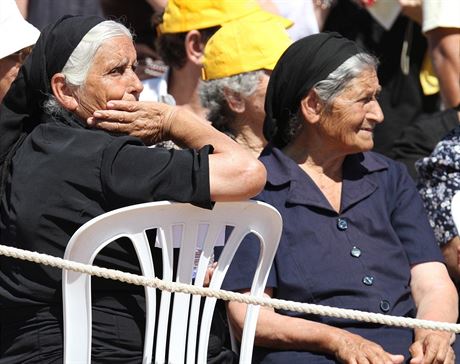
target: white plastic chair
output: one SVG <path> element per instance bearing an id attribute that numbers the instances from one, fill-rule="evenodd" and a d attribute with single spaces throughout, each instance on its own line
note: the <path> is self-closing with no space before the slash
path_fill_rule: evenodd
<path id="1" fill-rule="evenodd" d="M 458 232 L 460 233 L 460 191 L 457 191 L 453 197 L 451 201 L 451 212 L 453 220 Z"/>
<path id="2" fill-rule="evenodd" d="M 157 229 L 157 245 L 162 248 L 163 280 L 173 281 L 173 247 L 181 247 L 175 281 L 191 285 L 196 248 L 201 250 L 194 286 L 202 286 L 206 270 L 216 242 L 223 241 L 227 226 L 234 226 L 233 230 L 227 240 L 210 283 L 210 288 L 219 289 L 235 252 L 241 241 L 249 232 L 259 236 L 261 251 L 251 290 L 252 295 L 262 297 L 268 275 L 280 238 L 282 226 L 281 217 L 276 209 L 265 203 L 253 201 L 216 203 L 212 211 L 187 204 L 164 201 L 135 205 L 108 212 L 88 222 L 75 232 L 68 244 L 63 258 L 91 265 L 101 249 L 118 238 L 127 237 L 132 241 L 144 276 L 153 277 L 155 273 L 151 252 L 145 230 Z M 199 317 L 201 296 L 193 296 L 190 306 L 190 294 L 175 293 L 171 318 L 170 313 L 171 293 L 162 291 L 159 314 L 156 318 L 156 298 L 155 289 L 146 287 L 146 322 L 143 358 L 143 363 L 151 363 L 153 347 L 155 350 L 155 363 L 205 363 L 212 316 L 216 302 L 216 298 L 206 298 L 200 324 Z M 64 363 L 91 363 L 91 277 L 85 274 L 63 270 L 64 359 Z M 251 359 L 259 306 L 250 305 L 247 310 L 240 350 L 240 363 L 250 363 Z M 159 325 L 155 333 L 155 320 Z M 165 346 L 169 336 L 169 349 Z M 198 336 L 198 352 L 196 352 Z"/>

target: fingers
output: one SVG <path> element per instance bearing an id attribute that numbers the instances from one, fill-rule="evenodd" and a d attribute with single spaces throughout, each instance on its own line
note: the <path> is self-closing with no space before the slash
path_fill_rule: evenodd
<path id="1" fill-rule="evenodd" d="M 387 352 L 379 345 L 363 338 L 357 335 L 344 335 L 342 340 L 338 340 L 338 347 L 335 353 L 339 362 L 349 364 L 353 363 L 360 364 L 402 364 L 404 360 L 404 355 L 395 355 Z"/>
<path id="2" fill-rule="evenodd" d="M 411 364 L 421 364 L 423 359 L 423 347 L 421 342 L 417 341 L 411 345 L 409 349 L 409 351 L 412 357 L 410 363 Z"/>
<path id="3" fill-rule="evenodd" d="M 124 125 L 117 122 L 101 121 L 98 119 L 94 119 L 94 118 L 90 121 L 88 118 L 88 124 L 92 127 L 94 127 L 105 130 L 109 132 L 116 133 L 125 133 L 124 128 L 126 128 Z"/>
<path id="4" fill-rule="evenodd" d="M 208 287 L 212 278 L 214 272 L 216 267 L 217 267 L 217 262 L 215 262 L 210 266 L 208 267 L 206 272 L 203 285 L 204 287 Z"/>
<path id="5" fill-rule="evenodd" d="M 93 113 L 93 117 L 97 120 L 106 121 L 115 121 L 121 123 L 128 123 L 132 122 L 135 118 L 135 114 L 129 112 L 116 110 L 98 110 Z"/>
<path id="6" fill-rule="evenodd" d="M 396 355 L 390 354 L 389 356 L 392 361 L 391 363 L 394 364 L 402 364 L 404 361 L 404 356 L 402 355 Z"/>
<path id="7" fill-rule="evenodd" d="M 450 347 L 446 357 L 446 359 L 445 363 L 448 364 L 453 364 L 457 361 L 455 361 L 456 357 L 454 350 Z"/>
<path id="8" fill-rule="evenodd" d="M 114 109 L 124 111 L 133 112 L 139 110 L 139 107 L 143 104 L 137 101 L 114 100 L 110 100 L 107 104 L 107 109 Z"/>
<path id="9" fill-rule="evenodd" d="M 454 363 L 455 358 L 455 354 L 450 344 L 450 336 L 446 339 L 446 335 L 434 334 L 430 334 L 421 340 L 417 341 L 409 348 L 412 357 L 410 364 L 430 363 L 439 364 L 449 364 Z"/>
<path id="10" fill-rule="evenodd" d="M 161 113 L 174 107 L 164 103 L 149 101 L 137 101 L 115 100 L 110 100 L 107 104 L 107 109 L 125 111 L 129 112 L 133 112 L 141 110 L 149 110 L 154 111 L 157 113 Z"/>

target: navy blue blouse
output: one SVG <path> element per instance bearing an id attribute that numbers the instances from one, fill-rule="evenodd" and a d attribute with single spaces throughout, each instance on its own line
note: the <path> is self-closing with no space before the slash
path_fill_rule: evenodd
<path id="1" fill-rule="evenodd" d="M 267 147 L 260 158 L 268 170 L 268 181 L 264 190 L 257 198 L 276 207 L 282 215 L 284 226 L 280 243 L 267 285 L 274 288 L 274 297 L 283 299 L 400 316 L 415 316 L 415 307 L 410 290 L 411 266 L 428 261 L 443 261 L 420 198 L 412 180 L 405 170 L 403 165 L 371 152 L 348 156 L 344 161 L 342 195 L 340 213 L 336 212 L 310 177 L 292 160 L 276 148 Z M 382 327 L 349 320 L 316 316 L 290 312 L 279 312 L 286 315 L 301 317 L 346 329 L 379 343 L 390 352 L 408 355 L 408 349 L 412 341 L 412 330 Z M 250 287 L 259 249 L 256 236 L 248 236 L 238 251 L 224 283 L 224 289 L 238 290 Z M 323 355 L 304 352 L 277 351 L 255 348 L 254 362 L 273 363 L 327 363 L 335 361 Z"/>

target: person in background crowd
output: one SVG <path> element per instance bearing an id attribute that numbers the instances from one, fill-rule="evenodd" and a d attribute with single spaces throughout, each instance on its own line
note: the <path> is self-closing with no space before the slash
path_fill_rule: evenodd
<path id="1" fill-rule="evenodd" d="M 41 30 L 49 24 L 53 23 L 59 19 L 60 17 L 68 14 L 81 15 L 89 15 L 102 16 L 102 11 L 99 0 L 73 0 L 69 1 L 55 0 L 16 0 L 19 8 L 24 18 L 28 20 L 32 24 Z"/>
<path id="2" fill-rule="evenodd" d="M 166 70 L 165 64 L 161 61 L 155 46 L 155 41 L 157 37 L 156 27 L 154 27 L 155 19 L 162 15 L 164 10 L 161 6 L 161 1 L 154 0 L 152 5 L 145 0 L 134 0 L 128 2 L 124 0 L 100 0 L 101 7 L 105 18 L 110 19 L 120 19 L 127 27 L 133 31 L 138 64 L 136 68 L 136 73 L 141 81 L 154 77 L 161 77 Z"/>
<path id="3" fill-rule="evenodd" d="M 413 123 L 420 114 L 438 111 L 438 96 L 424 96 L 420 80 L 420 73 L 427 47 L 427 42 L 416 19 L 416 11 L 406 4 L 403 10 L 409 9 L 410 11 L 400 12 L 388 30 L 370 14 L 370 8 L 386 0 L 371 1 L 357 0 L 342 0 L 336 2 L 329 14 L 324 27 L 324 31 L 335 31 L 363 46 L 379 58 L 380 64 L 377 71 L 382 90 L 378 99 L 386 119 L 385 123 L 379 124 L 374 131 L 374 150 L 394 159 L 394 143 L 400 136 L 403 129 Z M 398 7 L 398 3 L 408 3 L 409 1 L 398 0 L 393 2 Z"/>
<path id="4" fill-rule="evenodd" d="M 393 150 L 393 159 L 399 161 L 407 166 L 409 174 L 417 181 L 418 175 L 415 164 L 418 160 L 429 156 L 433 151 L 438 143 L 453 129 L 460 124 L 460 109 L 457 107 L 419 116 L 413 123 L 402 130 L 400 137 L 395 140 Z"/>
<path id="5" fill-rule="evenodd" d="M 167 4 L 167 1 L 169 0 L 145 0 L 152 8 L 155 12 L 160 13 L 162 13 L 164 10 Z"/>
<path id="6" fill-rule="evenodd" d="M 438 79 L 444 108 L 453 108 L 460 104 L 460 1 L 456 0 L 431 1 L 426 0 L 422 2 L 423 8 L 423 24 L 422 28 L 428 41 L 430 57 L 433 65 L 434 72 Z"/>
<path id="7" fill-rule="evenodd" d="M 294 41 L 308 35 L 317 33 L 322 30 L 324 23 L 331 8 L 335 4 L 335 0 L 326 0 L 322 1 L 314 0 L 292 0 L 288 1 L 282 0 L 258 0 L 259 4 L 266 10 L 290 19 L 295 23 L 287 30 L 290 36 Z"/>
<path id="8" fill-rule="evenodd" d="M 209 111 L 207 117 L 217 129 L 227 134 L 258 157 L 266 144 L 266 140 L 263 134 L 263 123 L 265 115 L 263 108 L 266 90 L 270 74 L 280 56 L 292 42 L 285 29 L 278 21 L 274 20 L 256 22 L 243 19 L 227 23 L 211 37 L 205 48 L 203 62 L 203 77 L 205 81 L 201 84 L 200 95 L 203 106 Z M 270 34 L 270 42 L 267 42 L 267 34 Z"/>
<path id="9" fill-rule="evenodd" d="M 203 53 L 206 42 L 223 23 L 245 17 L 255 22 L 259 19 L 276 18 L 287 27 L 293 24 L 290 20 L 263 11 L 256 0 L 223 0 L 219 1 L 205 0 L 198 1 L 178 0 L 169 0 L 158 28 L 159 33 L 158 44 L 158 49 L 161 58 L 170 69 L 160 78 L 154 78 L 144 81 L 144 90 L 141 96 L 141 100 L 159 100 L 182 105 L 203 117 L 207 114 L 200 102 L 198 91 L 201 75 Z"/>
<path id="10" fill-rule="evenodd" d="M 0 195 L 0 243 L 61 257 L 72 234 L 84 223 L 105 212 L 128 205 L 157 200 L 171 200 L 194 203 L 210 209 L 213 201 L 230 201 L 250 198 L 262 189 L 266 174 L 263 165 L 246 150 L 193 113 L 182 108 L 158 103 L 137 101 L 143 86 L 135 73 L 136 55 L 130 31 L 119 23 L 92 16 L 66 16 L 45 28 L 3 102 L 0 117 L 0 150 L 2 171 Z M 52 268 L 0 257 L 0 363 L 62 363 L 63 348 L 62 319 L 61 272 Z M 114 363 L 141 362 L 145 317 L 145 299 L 142 288 L 94 279 L 93 284 L 93 322 L 92 363 Z M 140 270 L 132 245 L 117 241 L 109 245 L 98 257 L 96 264 L 139 274 Z M 186 150 L 170 150 L 145 146 L 168 137 Z M 138 138 L 120 135 L 126 124 L 134 120 L 144 126 L 136 131 Z M 109 122 L 118 131 L 110 133 L 89 127 Z"/>
<path id="11" fill-rule="evenodd" d="M 377 75 L 377 60 L 351 41 L 335 33 L 318 33 L 294 42 L 281 57 L 271 75 L 266 95 L 264 133 L 269 143 L 260 158 L 266 167 L 268 175 L 265 189 L 256 199 L 269 203 L 279 210 L 283 218 L 283 232 L 267 284 L 266 295 L 276 298 L 391 315 L 449 322 L 456 322 L 458 314 L 456 289 L 449 277 L 415 185 L 403 166 L 373 151 L 373 129 L 384 120 L 377 98 L 381 88 Z M 455 352 L 451 345 L 454 334 L 417 328 L 415 330 L 267 308 L 261 308 L 256 333 L 253 363 L 327 364 L 338 363 L 418 363 L 455 364 Z M 240 247 L 228 271 L 223 288 L 248 293 L 258 255 L 257 239 L 251 235 Z M 241 334 L 246 308 L 245 304 L 228 302 L 228 313 L 230 322 L 237 336 Z"/>
<path id="12" fill-rule="evenodd" d="M 38 38 L 40 34 L 39 30 L 25 20 L 20 13 L 14 0 L 2 0 L 0 3 L 0 31 L 3 35 L 0 44 L 0 102 L 1 102 L 17 75 L 20 67 L 31 50 L 31 48 Z"/>
<path id="13" fill-rule="evenodd" d="M 460 105 L 455 109 L 444 110 L 443 113 L 449 112 L 457 118 L 457 126 L 438 143 L 432 153 L 416 162 L 415 166 L 418 173 L 418 187 L 428 213 L 430 223 L 434 230 L 437 242 L 445 256 L 447 266 L 451 276 L 459 288 L 460 284 L 460 240 L 459 233 L 452 218 L 451 207 L 451 201 L 456 192 L 460 191 L 460 126 L 458 126 L 460 118 Z"/>

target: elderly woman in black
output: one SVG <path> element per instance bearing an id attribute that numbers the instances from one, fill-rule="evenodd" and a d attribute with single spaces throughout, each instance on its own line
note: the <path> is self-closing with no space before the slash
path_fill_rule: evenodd
<path id="1" fill-rule="evenodd" d="M 0 225 L 1 243 L 61 257 L 70 237 L 84 222 L 107 211 L 131 204 L 164 199 L 191 202 L 210 208 L 212 201 L 245 199 L 257 194 L 265 182 L 265 170 L 259 162 L 229 138 L 213 129 L 207 122 L 182 109 L 160 104 L 137 102 L 143 86 L 135 74 L 136 56 L 130 32 L 121 24 L 96 17 L 64 17 L 44 30 L 35 47 L 1 106 L 0 116 L 2 179 Z M 61 271 L 5 258 L 0 258 L 0 363 L 62 363 Z M 111 363 L 141 362 L 144 313 L 143 290 L 96 280 L 93 286 L 93 361 Z M 120 242 L 105 249 L 98 263 L 127 271 L 140 272 L 131 247 Z M 121 121 L 116 126 L 122 131 L 122 121 L 133 117 L 142 127 L 135 133 L 143 139 L 92 129 L 87 125 L 102 121 L 108 108 L 118 108 L 109 112 Z M 169 138 L 187 149 L 170 151 L 160 148 L 148 148 L 144 145 Z"/>
<path id="2" fill-rule="evenodd" d="M 377 61 L 352 42 L 335 33 L 321 33 L 301 39 L 289 47 L 275 66 L 268 85 L 265 107 L 266 115 L 264 130 L 267 139 L 272 141 L 259 158 L 267 168 L 267 183 L 264 190 L 257 198 L 275 206 L 283 217 L 283 233 L 267 285 L 266 294 L 271 297 L 398 316 L 452 322 L 457 320 L 457 294 L 444 265 L 415 186 L 402 165 L 370 151 L 373 146 L 373 128 L 384 119 L 377 99 L 380 87 L 376 74 Z M 450 333 L 420 329 L 414 330 L 263 308 L 260 313 L 255 342 L 253 363 L 307 363 L 388 364 L 455 363 L 455 353 L 450 344 L 453 337 Z M 258 251 L 256 242 L 245 241 L 239 251 L 226 277 L 225 288 L 248 292 Z M 230 321 L 237 334 L 241 333 L 245 310 L 245 304 L 231 302 L 227 304 Z"/>

